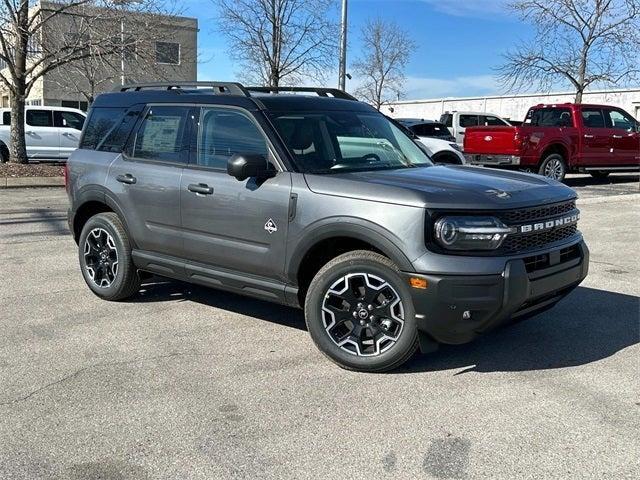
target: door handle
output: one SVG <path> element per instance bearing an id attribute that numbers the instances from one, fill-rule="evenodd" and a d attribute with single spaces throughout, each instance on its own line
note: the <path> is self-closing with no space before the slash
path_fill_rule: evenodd
<path id="1" fill-rule="evenodd" d="M 27 135 L 33 135 L 36 133 L 33 131 L 29 131 L 29 130 L 25 132 Z"/>
<path id="2" fill-rule="evenodd" d="M 130 174 L 125 174 L 123 175 L 118 175 L 116 178 L 117 181 L 121 183 L 128 184 L 135 184 L 137 181 L 136 177 L 135 177 Z"/>
<path id="3" fill-rule="evenodd" d="M 621 139 L 623 138 L 622 135 L 612 135 L 612 138 L 617 139 Z"/>
<path id="4" fill-rule="evenodd" d="M 63 135 L 67 137 L 73 137 L 73 134 L 68 132 L 63 132 Z"/>
<path id="5" fill-rule="evenodd" d="M 584 138 L 586 138 L 590 139 L 594 138 L 594 135 L 586 134 L 584 134 Z"/>
<path id="6" fill-rule="evenodd" d="M 210 187 L 206 184 L 201 183 L 199 184 L 189 184 L 187 188 L 188 188 L 188 190 L 197 194 L 209 195 L 213 194 L 214 190 L 213 187 Z"/>

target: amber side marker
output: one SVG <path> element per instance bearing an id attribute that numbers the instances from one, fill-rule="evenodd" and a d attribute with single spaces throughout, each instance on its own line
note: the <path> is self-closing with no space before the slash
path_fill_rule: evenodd
<path id="1" fill-rule="evenodd" d="M 426 279 L 419 278 L 415 277 L 410 277 L 409 281 L 411 286 L 414 288 L 421 289 L 427 289 L 428 285 L 428 283 Z"/>

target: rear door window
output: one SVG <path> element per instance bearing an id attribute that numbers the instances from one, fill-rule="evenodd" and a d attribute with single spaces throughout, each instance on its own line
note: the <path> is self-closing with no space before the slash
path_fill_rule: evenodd
<path id="1" fill-rule="evenodd" d="M 495 116 L 483 115 L 481 116 L 480 117 L 480 124 L 484 126 L 504 126 L 508 124 L 503 120 Z"/>
<path id="2" fill-rule="evenodd" d="M 53 125 L 52 112 L 49 110 L 34 110 L 30 109 L 26 111 L 26 124 L 30 126 L 41 127 L 52 127 Z"/>
<path id="3" fill-rule="evenodd" d="M 174 163 L 183 163 L 187 160 L 188 144 L 185 133 L 190 108 L 179 106 L 153 106 L 148 108 L 143 121 L 136 135 L 133 151 L 134 158 Z"/>
<path id="4" fill-rule="evenodd" d="M 3 112 L 2 119 L 2 124 L 5 125 L 10 125 L 11 123 L 11 116 L 10 112 Z"/>
<path id="5" fill-rule="evenodd" d="M 581 113 L 584 127 L 589 128 L 607 128 L 602 110 L 600 109 L 584 108 Z"/>
<path id="6" fill-rule="evenodd" d="M 477 115 L 460 115 L 459 119 L 460 127 L 465 128 L 474 126 L 478 126 L 478 124 L 479 120 Z"/>

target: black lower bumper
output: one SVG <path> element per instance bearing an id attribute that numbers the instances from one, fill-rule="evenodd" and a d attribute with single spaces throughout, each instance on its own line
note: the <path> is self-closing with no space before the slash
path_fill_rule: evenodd
<path id="1" fill-rule="evenodd" d="M 516 259 L 508 261 L 502 274 L 465 276 L 457 275 L 440 275 L 405 273 L 407 280 L 411 277 L 418 277 L 427 280 L 427 289 L 411 288 L 413 301 L 419 330 L 426 333 L 439 343 L 458 344 L 469 342 L 479 335 L 509 321 L 532 315 L 552 306 L 577 286 L 587 276 L 589 260 L 589 251 L 583 241 L 575 246 L 576 252 L 574 258 L 537 270 L 528 269 L 524 259 Z"/>

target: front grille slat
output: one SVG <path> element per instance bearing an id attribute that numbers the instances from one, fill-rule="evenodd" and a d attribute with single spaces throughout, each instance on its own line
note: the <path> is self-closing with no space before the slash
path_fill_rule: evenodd
<path id="1" fill-rule="evenodd" d="M 557 204 L 523 209 L 505 211 L 497 215 L 508 225 L 512 225 L 520 223 L 524 223 L 556 216 L 564 214 L 576 209 L 576 205 L 575 201 L 570 201 Z"/>

